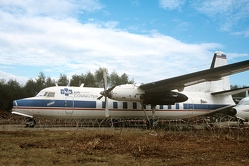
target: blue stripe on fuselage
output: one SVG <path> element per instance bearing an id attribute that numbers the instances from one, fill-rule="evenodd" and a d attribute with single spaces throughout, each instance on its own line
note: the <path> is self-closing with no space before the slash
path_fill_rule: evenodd
<path id="1" fill-rule="evenodd" d="M 16 101 L 18 106 L 29 107 L 55 107 L 53 108 L 60 107 L 65 107 L 84 108 L 96 108 L 97 104 L 96 105 L 96 101 L 86 101 L 60 100 L 52 100 L 28 99 L 21 99 L 13 102 L 13 106 L 17 106 L 16 105 L 15 103 Z M 218 104 L 193 104 L 183 103 L 183 109 L 186 110 L 190 110 L 188 109 L 195 110 L 214 110 L 228 105 Z M 168 109 L 170 110 L 173 109 L 172 105 L 168 105 Z M 179 109 L 179 104 L 176 104 L 176 109 Z M 160 109 L 164 108 L 162 107 L 164 106 L 160 106 Z"/>
<path id="2" fill-rule="evenodd" d="M 16 100 L 18 106 L 36 107 L 67 107 L 90 108 L 96 108 L 96 101 L 82 101 L 64 100 L 36 100 L 22 99 L 20 100 Z"/>

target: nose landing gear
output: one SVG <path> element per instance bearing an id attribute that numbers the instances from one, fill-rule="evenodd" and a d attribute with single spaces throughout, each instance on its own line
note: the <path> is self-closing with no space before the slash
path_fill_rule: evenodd
<path id="1" fill-rule="evenodd" d="M 25 123 L 26 127 L 30 127 L 31 128 L 35 127 L 36 123 L 36 121 L 32 118 L 29 117 L 25 118 Z"/>

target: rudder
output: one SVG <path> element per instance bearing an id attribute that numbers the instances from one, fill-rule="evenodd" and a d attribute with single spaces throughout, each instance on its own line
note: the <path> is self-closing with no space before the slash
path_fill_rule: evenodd
<path id="1" fill-rule="evenodd" d="M 227 60 L 226 55 L 225 53 L 220 51 L 216 51 L 214 54 L 213 59 L 211 64 L 210 69 L 215 68 L 221 66 L 227 65 Z"/>
<path id="2" fill-rule="evenodd" d="M 230 81 L 228 76 L 223 77 L 221 80 L 216 81 L 212 81 L 210 85 L 210 91 L 227 90 L 231 89 L 230 88 Z M 227 65 L 227 60 L 226 55 L 225 53 L 220 51 L 216 51 L 214 54 L 213 59 L 211 64 L 210 69 L 222 66 Z"/>

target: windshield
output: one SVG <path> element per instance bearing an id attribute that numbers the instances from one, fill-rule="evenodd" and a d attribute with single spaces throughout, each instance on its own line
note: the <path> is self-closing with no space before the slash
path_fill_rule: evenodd
<path id="1" fill-rule="evenodd" d="M 39 92 L 36 96 L 37 97 L 43 96 L 46 97 L 54 97 L 55 96 L 55 92 L 50 92 L 43 91 Z"/>
<path id="2" fill-rule="evenodd" d="M 40 91 L 36 96 L 37 97 L 46 95 L 44 94 L 48 92 L 43 91 Z"/>

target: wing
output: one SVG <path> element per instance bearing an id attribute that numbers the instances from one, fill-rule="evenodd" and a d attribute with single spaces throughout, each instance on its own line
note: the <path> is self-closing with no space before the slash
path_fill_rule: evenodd
<path id="1" fill-rule="evenodd" d="M 209 69 L 184 75 L 171 78 L 158 81 L 141 85 L 139 87 L 144 90 L 147 91 L 153 91 L 170 90 L 179 89 L 177 90 L 182 91 L 185 87 L 203 82 L 210 81 L 215 81 L 221 79 L 222 77 L 234 74 L 248 70 L 249 70 L 249 60 L 248 60 L 236 63 Z"/>

